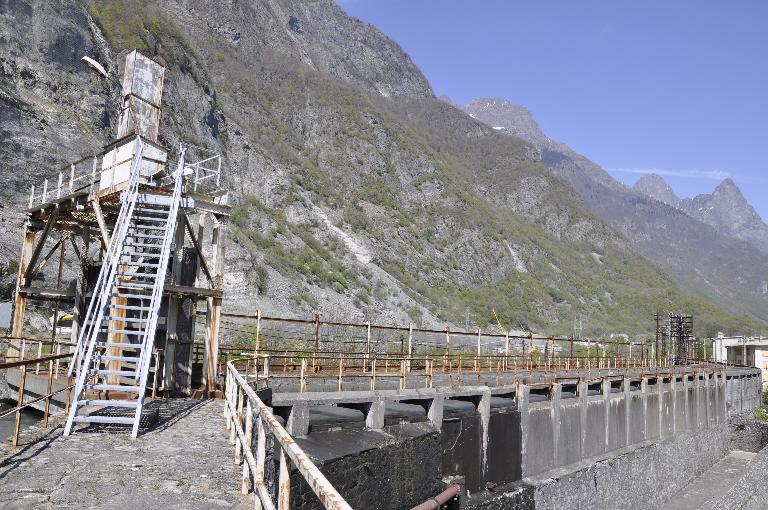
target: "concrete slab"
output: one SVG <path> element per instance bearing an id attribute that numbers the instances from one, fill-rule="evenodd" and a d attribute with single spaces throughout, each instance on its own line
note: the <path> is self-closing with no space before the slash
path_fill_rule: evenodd
<path id="1" fill-rule="evenodd" d="M 0 507 L 47 509 L 65 508 L 148 509 L 166 508 L 173 509 L 253 508 L 253 500 L 240 495 L 240 467 L 233 463 L 234 448 L 229 446 L 224 426 L 222 401 L 168 401 L 159 426 L 134 440 L 129 433 L 80 432 L 63 439 L 61 425 L 45 430 L 38 430 L 22 437 L 23 446 L 15 450 L 4 444 L 0 450 Z M 61 416 L 54 419 L 60 424 Z"/>

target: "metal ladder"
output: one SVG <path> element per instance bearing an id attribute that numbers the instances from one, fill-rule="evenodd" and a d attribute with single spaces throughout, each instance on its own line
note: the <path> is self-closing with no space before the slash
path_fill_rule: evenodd
<path id="1" fill-rule="evenodd" d="M 140 190 L 140 166 L 143 150 L 141 139 L 137 137 L 137 149 L 132 166 L 128 188 L 120 194 L 121 207 L 84 320 L 68 375 L 77 370 L 77 379 L 63 436 L 70 435 L 74 423 L 132 424 L 132 438 L 138 434 L 148 373 L 167 267 L 173 243 L 179 206 L 181 200 L 185 150 L 181 147 L 171 195 L 149 193 Z M 84 406 L 103 406 L 136 410 L 133 416 L 84 415 L 79 413 Z M 136 397 L 120 396 L 109 400 L 84 398 L 84 391 L 99 392 L 115 392 Z"/>

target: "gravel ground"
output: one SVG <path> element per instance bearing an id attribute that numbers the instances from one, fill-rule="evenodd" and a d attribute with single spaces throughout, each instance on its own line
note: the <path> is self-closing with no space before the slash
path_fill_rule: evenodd
<path id="1" fill-rule="evenodd" d="M 14 451 L 8 443 L 0 447 L 0 508 L 63 508 L 148 509 L 169 508 L 200 509 L 253 507 L 253 502 L 240 494 L 240 468 L 233 463 L 233 447 L 229 446 L 225 435 L 221 401 L 173 400 L 158 403 L 160 418 L 157 425 L 134 440 L 125 429 L 108 432 L 102 428 L 94 427 L 80 431 L 67 438 L 62 437 L 61 417 L 48 429 L 36 428 L 28 430 L 21 441 L 22 445 Z"/>

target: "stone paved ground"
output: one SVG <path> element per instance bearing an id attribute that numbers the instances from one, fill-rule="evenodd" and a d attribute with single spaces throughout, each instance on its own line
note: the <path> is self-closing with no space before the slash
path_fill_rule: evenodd
<path id="1" fill-rule="evenodd" d="M 8 444 L 0 446 L 0 507 L 46 509 L 52 508 L 173 509 L 252 508 L 253 502 L 240 495 L 240 468 L 233 462 L 233 447 L 228 445 L 222 415 L 223 401 L 174 400 L 161 403 L 159 424 L 134 440 L 124 430 L 108 433 L 101 429 L 80 432 L 63 439 L 61 424 L 52 429 L 31 431 L 23 439 L 24 445 L 14 451 Z"/>
<path id="2" fill-rule="evenodd" d="M 696 510 L 713 508 L 711 503 L 726 493 L 740 478 L 755 455 L 754 453 L 739 451 L 732 451 L 722 459 L 692 482 L 663 506 L 661 510 Z"/>

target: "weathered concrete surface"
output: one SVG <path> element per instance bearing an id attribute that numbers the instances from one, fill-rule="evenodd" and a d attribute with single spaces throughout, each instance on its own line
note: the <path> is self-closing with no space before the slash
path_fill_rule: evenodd
<path id="1" fill-rule="evenodd" d="M 240 495 L 240 471 L 233 461 L 233 447 L 229 446 L 224 432 L 223 401 L 174 400 L 160 404 L 160 421 L 157 427 L 132 440 L 128 431 L 108 434 L 96 428 L 63 439 L 61 426 L 46 430 L 38 429 L 22 438 L 23 446 L 13 451 L 9 445 L 3 445 L 0 454 L 0 507 L 17 508 L 68 508 L 141 509 L 176 508 L 181 509 L 252 508 L 253 502 Z"/>
<path id="2" fill-rule="evenodd" d="M 671 498 L 666 504 L 662 506 L 660 510 L 707 510 L 712 509 L 713 500 L 717 499 L 727 492 L 741 477 L 747 469 L 751 460 L 755 457 L 755 453 L 739 451 L 732 451 L 700 476 L 679 493 Z"/>
<path id="3" fill-rule="evenodd" d="M 556 469 L 535 477 L 523 478 L 524 482 L 535 486 L 534 498 L 536 509 L 639 509 L 655 508 L 688 484 L 696 476 L 718 461 L 725 453 L 728 443 L 728 428 L 725 424 L 691 433 L 682 434 L 657 442 L 647 442 L 565 468 Z"/>
<path id="4" fill-rule="evenodd" d="M 312 433 L 303 438 L 298 438 L 297 442 L 312 459 L 332 484 L 354 509 L 408 509 L 439 493 L 445 487 L 440 482 L 441 459 L 440 452 L 440 433 L 429 423 L 408 423 L 377 430 L 342 430 Z M 305 510 L 322 509 L 322 505 L 298 472 L 294 470 L 291 476 L 292 493 L 291 508 Z"/>

